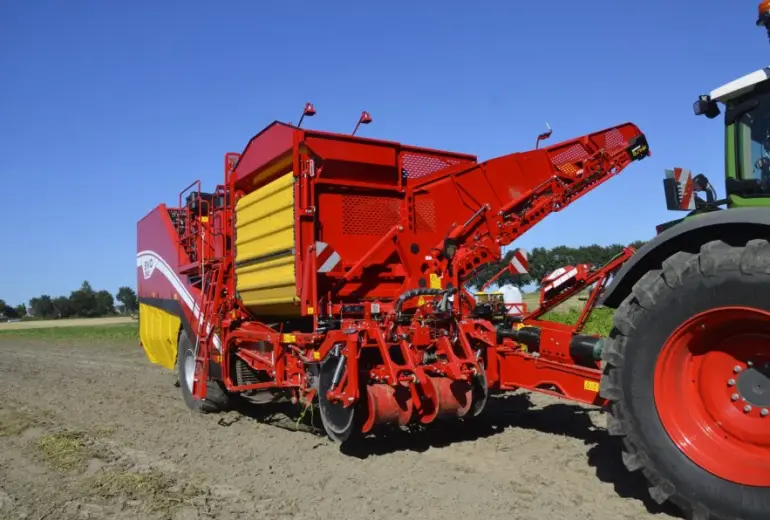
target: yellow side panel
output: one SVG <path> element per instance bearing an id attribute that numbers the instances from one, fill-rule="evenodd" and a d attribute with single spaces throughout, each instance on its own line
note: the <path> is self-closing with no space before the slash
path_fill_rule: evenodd
<path id="1" fill-rule="evenodd" d="M 294 223 L 294 175 L 290 172 L 239 200 L 236 206 L 236 288 L 245 306 L 254 308 L 255 312 L 284 315 L 298 313 L 299 309 L 294 304 L 296 300 L 296 278 L 294 252 L 295 246 Z"/>
<path id="2" fill-rule="evenodd" d="M 139 308 L 140 338 L 141 343 L 149 360 L 154 363 L 169 369 L 174 369 L 177 351 L 177 342 L 181 321 L 179 317 L 166 311 L 150 305 L 140 303 Z"/>

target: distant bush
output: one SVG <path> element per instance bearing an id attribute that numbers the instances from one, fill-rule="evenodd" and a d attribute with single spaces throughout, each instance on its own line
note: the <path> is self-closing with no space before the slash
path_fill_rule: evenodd
<path id="1" fill-rule="evenodd" d="M 10 318 L 30 318 L 47 320 L 52 319 L 83 318 L 91 318 L 113 316 L 117 314 L 132 314 L 138 311 L 138 299 L 134 290 L 128 286 L 120 287 L 115 297 L 107 290 L 95 290 L 88 281 L 84 281 L 80 288 L 71 292 L 69 296 L 63 295 L 55 297 L 45 294 L 32 298 L 27 305 L 21 304 L 14 308 L 6 305 L 4 301 L 0 299 L 0 315 L 4 315 Z"/>

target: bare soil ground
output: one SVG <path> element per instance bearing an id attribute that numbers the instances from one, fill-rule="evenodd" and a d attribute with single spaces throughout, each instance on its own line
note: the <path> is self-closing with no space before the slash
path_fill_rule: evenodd
<path id="1" fill-rule="evenodd" d="M 622 469 L 617 443 L 604 431 L 604 417 L 598 412 L 542 396 L 511 395 L 491 400 L 486 417 L 473 424 L 439 426 L 408 434 L 396 433 L 367 443 L 355 453 L 345 453 L 325 437 L 292 429 L 294 424 L 282 415 L 230 412 L 217 415 L 192 415 L 185 407 L 171 373 L 149 363 L 136 343 L 76 345 L 6 337 L 0 339 L 0 518 L 5 519 L 275 519 L 443 519 L 449 518 L 508 519 L 670 520 L 677 512 L 651 505 L 642 478 Z"/>
<path id="2" fill-rule="evenodd" d="M 79 318 L 56 320 L 36 320 L 12 322 L 0 322 L 0 330 L 27 329 L 32 329 L 58 327 L 71 327 L 94 326 L 113 325 L 134 323 L 137 321 L 130 317 L 118 316 L 113 317 L 97 318 Z"/>

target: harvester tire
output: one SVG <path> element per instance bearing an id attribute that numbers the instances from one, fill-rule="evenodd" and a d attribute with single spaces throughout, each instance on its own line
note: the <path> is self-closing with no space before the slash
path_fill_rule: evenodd
<path id="1" fill-rule="evenodd" d="M 180 388 L 185 402 L 189 409 L 195 412 L 202 413 L 216 413 L 230 408 L 233 404 L 231 398 L 219 382 L 213 381 L 208 381 L 205 400 L 196 399 L 192 394 L 191 382 L 192 374 L 188 373 L 191 367 L 194 367 L 194 363 L 190 364 L 189 359 L 194 359 L 194 345 L 185 331 L 182 331 L 179 336 L 177 356 L 177 369 L 179 374 Z"/>
<path id="2" fill-rule="evenodd" d="M 602 354 L 605 366 L 599 394 L 611 402 L 606 424 L 610 435 L 622 437 L 624 448 L 622 459 L 628 471 L 642 471 L 648 482 L 650 495 L 656 503 L 674 502 L 690 520 L 767 520 L 770 509 L 770 411 L 770 388 L 766 388 L 770 377 L 770 319 L 770 244 L 765 240 L 752 240 L 737 248 L 719 240 L 707 243 L 695 254 L 680 251 L 664 261 L 661 268 L 647 272 L 636 284 L 615 313 L 612 333 Z"/>

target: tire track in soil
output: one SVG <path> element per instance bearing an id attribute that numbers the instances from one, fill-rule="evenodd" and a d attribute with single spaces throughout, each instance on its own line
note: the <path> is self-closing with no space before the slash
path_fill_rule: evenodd
<path id="1" fill-rule="evenodd" d="M 326 437 L 276 427 L 235 412 L 204 416 L 189 413 L 169 372 L 148 362 L 137 344 L 73 345 L 2 339 L 0 343 L 0 392 L 3 410 L 23 411 L 45 424 L 45 428 L 79 431 L 111 462 L 130 472 L 156 471 L 182 485 L 192 483 L 201 494 L 143 518 L 233 518 L 357 519 L 400 518 L 441 519 L 453 516 L 514 520 L 561 518 L 601 520 L 668 520 L 677 516 L 670 508 L 654 508 L 646 497 L 646 486 L 640 476 L 627 474 L 620 463 L 616 443 L 605 433 L 602 414 L 544 396 L 513 395 L 491 399 L 486 417 L 473 424 L 442 425 L 409 434 L 389 433 L 354 452 L 344 453 Z M 152 500 L 114 496 L 93 498 L 81 489 L 85 473 L 51 475 L 29 452 L 19 448 L 27 431 L 0 438 L 0 483 L 0 513 L 25 510 L 35 519 L 46 513 L 40 496 L 67 494 L 70 504 L 61 518 L 118 518 L 121 512 L 151 511 Z M 33 435 L 44 434 L 32 427 Z"/>

